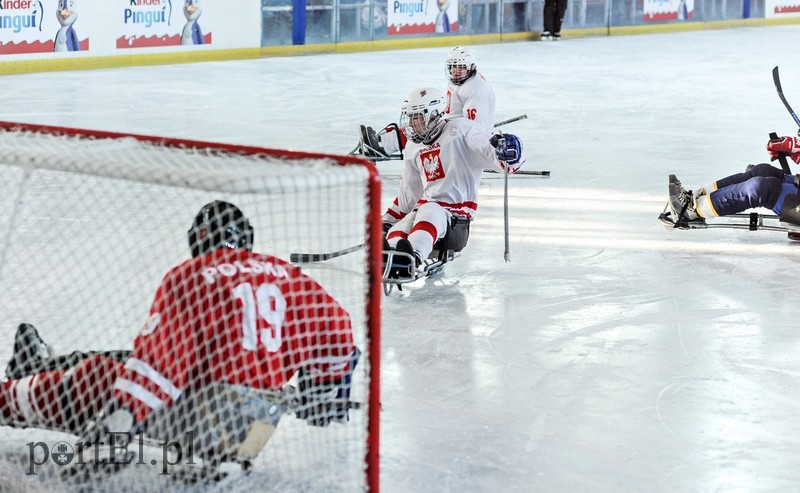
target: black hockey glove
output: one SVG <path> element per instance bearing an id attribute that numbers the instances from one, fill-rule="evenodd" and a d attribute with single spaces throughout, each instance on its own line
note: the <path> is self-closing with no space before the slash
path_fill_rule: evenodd
<path id="1" fill-rule="evenodd" d="M 303 419 L 313 426 L 328 426 L 332 421 L 343 423 L 348 420 L 349 401 L 344 391 L 343 382 L 339 381 L 327 383 L 309 383 L 307 378 L 301 378 L 299 383 L 300 405 L 296 415 L 297 419 Z M 349 394 L 349 385 L 346 393 Z"/>
<path id="2" fill-rule="evenodd" d="M 351 407 L 349 401 L 352 373 L 356 366 L 361 353 L 356 347 L 350 356 L 349 371 L 342 378 L 329 382 L 317 382 L 302 369 L 298 372 L 298 390 L 300 397 L 300 405 L 295 414 L 298 419 L 305 419 L 311 426 L 327 426 L 332 422 L 345 423 L 349 418 L 348 411 Z"/>

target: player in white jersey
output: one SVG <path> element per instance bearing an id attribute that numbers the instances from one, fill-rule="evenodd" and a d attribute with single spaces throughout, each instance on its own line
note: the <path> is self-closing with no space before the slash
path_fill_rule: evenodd
<path id="1" fill-rule="evenodd" d="M 485 127 L 491 131 L 494 127 L 495 121 L 495 95 L 491 87 L 482 74 L 477 72 L 475 57 L 473 50 L 469 47 L 455 47 L 447 56 L 446 71 L 449 82 L 447 93 L 447 117 L 463 116 Z"/>
<path id="2" fill-rule="evenodd" d="M 450 51 L 446 59 L 446 73 L 449 82 L 447 92 L 447 109 L 446 113 L 448 118 L 461 116 L 474 121 L 492 131 L 495 121 L 495 94 L 488 82 L 477 70 L 475 54 L 471 48 L 458 46 Z M 361 125 L 361 147 L 367 157 L 385 158 L 399 154 L 401 158 L 406 144 L 406 137 L 397 124 L 391 123 L 378 132 L 370 127 Z"/>
<path id="3" fill-rule="evenodd" d="M 522 147 L 518 138 L 511 134 L 495 135 L 488 129 L 466 118 L 446 119 L 447 101 L 441 91 L 431 87 L 415 89 L 403 103 L 400 126 L 408 139 L 398 195 L 383 217 L 384 223 L 389 226 L 384 247 L 411 255 L 395 257 L 388 274 L 389 278 L 409 276 L 410 259 L 416 259 L 416 268 L 432 252 L 434 243 L 446 234 L 452 216 L 470 219 L 476 213 L 478 189 L 483 170 L 489 168 L 514 172 L 523 164 Z M 408 264 L 397 259 L 409 259 Z"/>

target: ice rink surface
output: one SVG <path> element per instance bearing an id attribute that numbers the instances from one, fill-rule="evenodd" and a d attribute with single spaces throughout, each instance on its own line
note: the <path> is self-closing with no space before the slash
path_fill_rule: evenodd
<path id="1" fill-rule="evenodd" d="M 768 133 L 795 134 L 796 126 L 777 97 L 769 71 L 780 64 L 785 96 L 800 109 L 800 71 L 795 54 L 800 25 L 475 46 L 479 69 L 496 89 L 498 121 L 524 113 L 530 118 L 503 128 L 522 138 L 530 170 L 551 170 L 551 178 L 510 177 L 511 263 L 503 262 L 503 180 L 497 175 L 485 175 L 469 246 L 439 279 L 420 282 L 383 300 L 381 483 L 385 493 L 492 492 L 800 492 L 800 307 L 797 301 L 800 247 L 781 233 L 728 230 L 668 231 L 656 220 L 666 201 L 667 175 L 675 173 L 691 189 L 769 159 L 764 149 Z M 447 48 L 3 76 L 2 119 L 345 154 L 355 146 L 358 123 L 380 126 L 398 120 L 400 103 L 415 86 L 445 87 L 444 61 Z M 393 198 L 401 167 L 396 163 L 381 164 L 385 204 Z"/>

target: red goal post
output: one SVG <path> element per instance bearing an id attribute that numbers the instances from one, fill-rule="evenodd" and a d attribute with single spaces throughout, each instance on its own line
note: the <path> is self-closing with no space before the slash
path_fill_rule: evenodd
<path id="1" fill-rule="evenodd" d="M 362 354 L 354 374 L 351 400 L 358 402 L 349 422 L 317 429 L 288 416 L 279 426 L 253 466 L 252 473 L 234 488 L 263 490 L 276 477 L 282 488 L 326 486 L 326 491 L 351 491 L 355 481 L 371 492 L 379 492 L 380 331 L 381 277 L 381 180 L 373 164 L 364 158 L 155 136 L 0 121 L 0 232 L 0 316 L 5 323 L 0 330 L 0 352 L 6 359 L 11 357 L 15 324 L 30 321 L 57 353 L 128 349 L 147 318 L 147 310 L 163 273 L 189 257 L 185 233 L 200 205 L 218 199 L 231 201 L 241 208 L 255 228 L 255 251 L 271 254 L 288 261 L 292 252 L 329 252 L 364 247 L 324 262 L 300 265 L 302 271 L 320 283 L 351 315 L 355 342 Z M 34 437 L 46 443 L 69 440 L 58 432 L 19 432 L 12 424 L 0 427 L 0 473 L 7 477 L 19 471 L 21 481 L 30 480 L 11 458 L 28 452 L 24 445 Z M 347 473 L 325 473 L 326 462 L 334 469 L 353 468 L 351 455 L 359 455 L 354 478 L 341 478 Z M 137 491 L 142 483 L 134 477 L 115 489 Z M 40 466 L 46 474 L 58 477 L 58 466 Z"/>

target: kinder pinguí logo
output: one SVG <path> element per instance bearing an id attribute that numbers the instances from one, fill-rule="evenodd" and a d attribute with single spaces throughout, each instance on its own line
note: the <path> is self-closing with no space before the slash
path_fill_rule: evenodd
<path id="1" fill-rule="evenodd" d="M 0 30 L 18 33 L 24 30 L 34 29 L 41 31 L 41 26 L 43 15 L 43 9 L 41 1 L 37 0 L 0 0 Z"/>
<path id="2" fill-rule="evenodd" d="M 129 7 L 124 9 L 124 24 L 140 24 L 147 28 L 149 28 L 155 24 L 164 24 L 169 25 L 172 12 L 172 5 L 171 0 L 130 0 Z"/>

